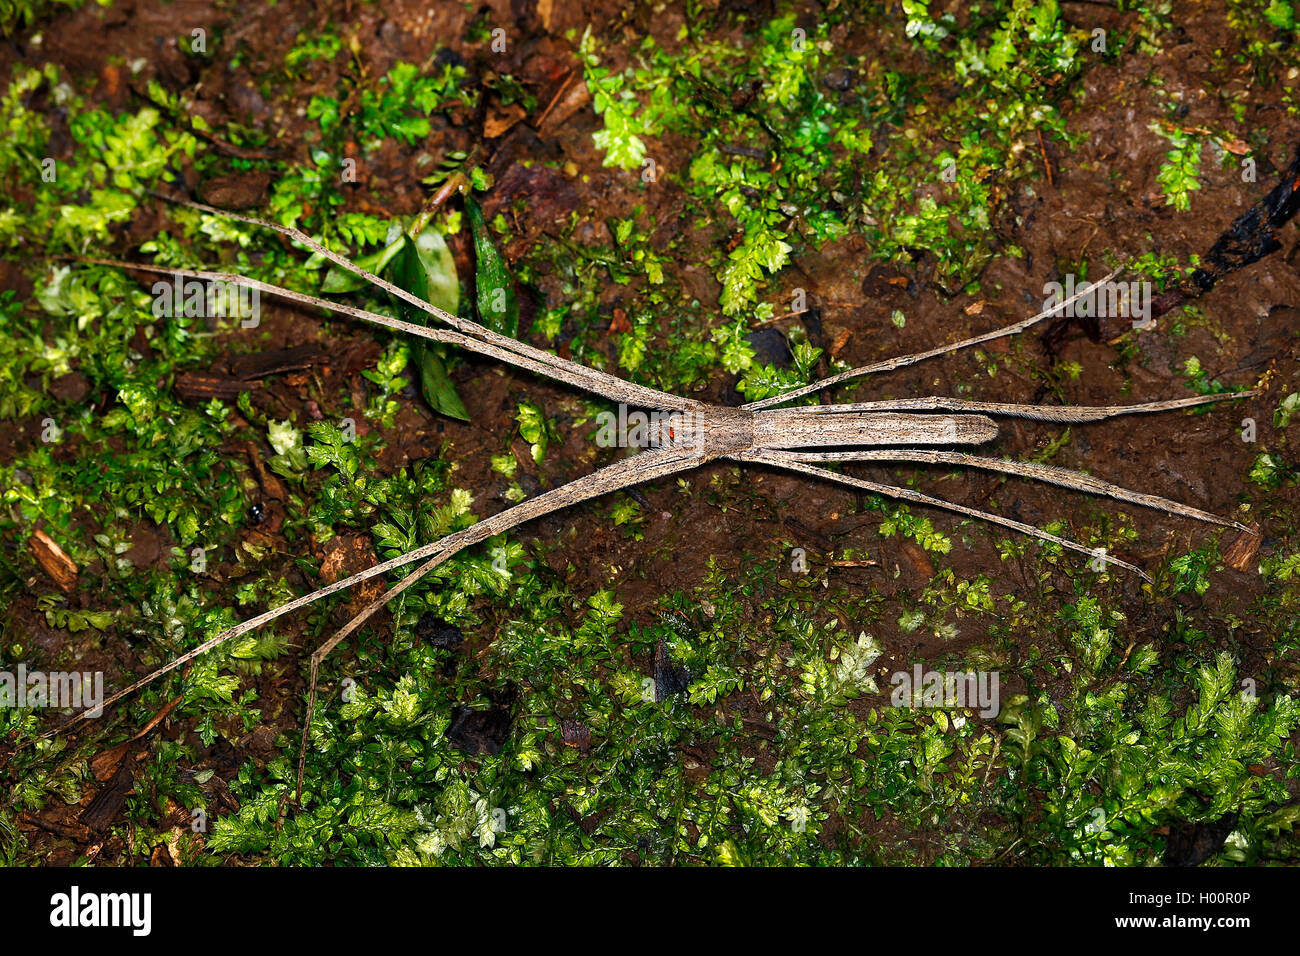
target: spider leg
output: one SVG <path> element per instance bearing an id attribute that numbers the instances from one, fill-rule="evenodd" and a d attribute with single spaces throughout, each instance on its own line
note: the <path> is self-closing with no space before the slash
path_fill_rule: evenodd
<path id="1" fill-rule="evenodd" d="M 1235 521 L 1161 497 L 1133 491 L 1086 474 L 1054 466 L 989 458 L 953 452 L 915 449 L 880 449 L 857 451 L 836 451 L 821 453 L 783 453 L 786 457 L 803 462 L 856 461 L 901 461 L 951 464 L 1004 473 L 1033 480 L 1038 480 L 1086 493 L 1105 496 L 1193 519 L 1254 533 L 1251 529 Z"/>
<path id="2" fill-rule="evenodd" d="M 1124 568 L 1134 572 L 1149 583 L 1154 583 L 1148 575 L 1135 566 L 1107 554 L 1018 521 L 990 513 L 984 512 L 908 489 L 878 483 L 837 473 L 807 464 L 787 454 L 764 451 L 756 451 L 751 453 L 733 455 L 734 459 L 766 464 L 891 497 L 928 505 L 973 517 L 1009 528 L 1038 539 L 1055 543 L 1064 547 Z"/>
<path id="3" fill-rule="evenodd" d="M 959 342 L 861 367 L 842 372 L 806 386 L 745 405 L 747 409 L 762 409 L 816 392 L 835 384 L 872 373 L 892 370 L 999 338 L 1018 333 L 1045 319 L 1058 314 L 1069 305 L 1092 290 L 1095 285 L 1102 285 L 1119 273 L 1118 268 L 1094 284 L 1084 284 L 1076 294 L 1047 310 L 1013 324 Z"/>
<path id="4" fill-rule="evenodd" d="M 509 351 L 492 343 L 473 338 L 458 332 L 429 328 L 329 300 L 323 299 L 231 273 L 162 267 L 121 261 L 68 255 L 71 260 L 87 263 L 160 274 L 241 284 L 293 302 L 335 312 L 422 338 L 452 344 L 554 380 L 563 382 L 616 401 L 640 405 L 643 395 L 623 389 L 608 389 L 603 380 L 595 381 L 583 366 L 570 363 L 558 366 L 542 363 L 527 355 Z M 634 390 L 641 387 L 623 383 Z"/>
<path id="5" fill-rule="evenodd" d="M 453 315 L 379 277 L 329 249 L 298 229 L 157 192 L 151 193 L 167 201 L 218 216 L 274 230 L 301 243 L 327 260 L 440 320 L 465 335 L 557 370 L 564 369 L 581 378 L 585 389 L 633 405 L 656 409 L 686 410 L 702 407 L 700 402 L 625 381 L 611 374 L 594 370 L 518 340 L 495 332 L 479 324 Z M 596 383 L 603 385 L 604 390 L 597 390 Z"/>
<path id="6" fill-rule="evenodd" d="M 298 800 L 301 795 L 310 728 L 314 713 L 319 666 L 333 649 L 367 621 L 371 616 L 440 565 L 465 548 L 508 530 L 531 519 L 588 499 L 698 466 L 702 456 L 668 448 L 636 455 L 506 510 L 442 540 L 448 545 L 364 608 L 320 646 L 311 656 L 307 713 L 303 728 L 298 770 Z M 556 496 L 550 503 L 541 504 L 549 496 Z"/>
<path id="7" fill-rule="evenodd" d="M 1130 414 L 1148 414 L 1255 396 L 1253 391 L 1226 393 L 1128 405 L 1104 406 L 1044 406 L 970 401 L 938 396 L 909 399 L 884 400 L 861 403 L 799 406 L 799 413 L 809 415 L 831 415 L 857 412 L 933 410 L 980 412 L 1043 421 L 1066 423 L 1092 422 Z"/>
<path id="8" fill-rule="evenodd" d="M 415 562 L 433 557 L 431 561 L 405 580 L 403 587 L 466 547 L 534 518 L 629 485 L 657 478 L 696 466 L 701 457 L 676 448 L 653 449 L 620 461 L 511 507 L 470 527 L 396 557 L 260 614 L 220 633 L 105 699 L 100 706 L 101 711 L 152 682 L 215 648 L 278 618 L 366 580 Z M 82 712 L 42 736 L 52 736 L 88 717 Z M 377 607 L 361 612 L 368 617 Z"/>

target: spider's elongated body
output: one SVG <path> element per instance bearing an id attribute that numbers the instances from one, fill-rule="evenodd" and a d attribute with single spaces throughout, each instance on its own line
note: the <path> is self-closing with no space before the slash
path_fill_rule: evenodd
<path id="1" fill-rule="evenodd" d="M 997 436 L 997 425 L 985 415 L 923 415 L 885 412 L 852 411 L 836 416 L 811 416 L 808 409 L 757 409 L 705 406 L 697 410 L 672 413 L 663 424 L 651 429 L 650 447 L 673 447 L 698 454 L 704 461 L 759 449 L 775 450 L 850 445 L 880 446 L 980 444 Z"/>
<path id="2" fill-rule="evenodd" d="M 85 261 L 162 274 L 240 283 L 289 300 L 334 311 L 408 334 L 458 346 L 627 405 L 666 413 L 650 448 L 518 504 L 464 529 L 266 612 L 221 633 L 103 701 L 105 707 L 210 650 L 283 615 L 366 580 L 418 561 L 424 562 L 348 622 L 312 655 L 308 710 L 304 726 L 304 750 L 313 713 L 317 672 L 322 659 L 380 608 L 458 552 L 537 517 L 636 484 L 687 471 L 717 459 L 765 465 L 981 519 L 1124 568 L 1150 580 L 1140 569 L 1105 553 L 1012 519 L 963 506 L 918 492 L 826 470 L 818 463 L 864 461 L 954 465 L 1000 472 L 1149 507 L 1193 519 L 1250 531 L 1239 523 L 1172 500 L 1126 489 L 1091 476 L 1057 467 L 989 458 L 932 447 L 978 445 L 997 437 L 996 415 L 1059 423 L 1093 422 L 1122 415 L 1169 411 L 1253 394 L 1225 394 L 1123 406 L 1091 407 L 1022 405 L 967 401 L 937 396 L 881 401 L 782 408 L 777 406 L 855 377 L 894 369 L 1019 332 L 1060 311 L 1090 290 L 1088 286 L 1047 312 L 957 343 L 843 372 L 819 382 L 737 408 L 712 405 L 635 384 L 562 358 L 443 311 L 352 263 L 295 229 L 169 197 L 163 197 L 205 212 L 267 227 L 295 239 L 332 262 L 441 320 L 447 328 L 433 329 L 230 274 L 89 259 Z"/>

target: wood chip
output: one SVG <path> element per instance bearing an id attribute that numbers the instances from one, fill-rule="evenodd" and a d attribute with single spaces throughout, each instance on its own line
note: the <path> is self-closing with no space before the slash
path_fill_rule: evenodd
<path id="1" fill-rule="evenodd" d="M 95 779 L 99 782 L 104 783 L 114 778 L 131 750 L 135 737 L 93 756 L 90 760 L 89 766 Z"/>
<path id="2" fill-rule="evenodd" d="M 1223 551 L 1223 559 L 1227 565 L 1238 571 L 1248 571 L 1255 568 L 1261 538 L 1258 533 L 1252 534 L 1238 530 Z"/>
<path id="3" fill-rule="evenodd" d="M 928 581 L 934 574 L 933 565 L 923 549 L 912 541 L 902 541 L 900 545 L 900 549 L 909 564 L 917 573 Z"/>
<path id="4" fill-rule="evenodd" d="M 29 539 L 29 545 L 37 561 L 46 573 L 63 592 L 70 593 L 76 585 L 79 569 L 75 562 L 44 531 L 37 529 Z"/>
<path id="5" fill-rule="evenodd" d="M 628 319 L 626 312 L 622 308 L 616 307 L 613 310 L 612 320 L 606 334 L 625 333 L 629 333 L 633 331 L 633 327 Z"/>
<path id="6" fill-rule="evenodd" d="M 829 348 L 829 353 L 831 358 L 837 358 L 841 351 L 842 351 L 852 335 L 852 330 L 848 329 L 843 329 L 836 334 Z"/>
<path id="7" fill-rule="evenodd" d="M 526 117 L 526 112 L 518 103 L 491 110 L 486 117 L 484 125 L 484 139 L 494 139 L 507 132 Z"/>
<path id="8" fill-rule="evenodd" d="M 284 482 L 273 472 L 266 465 L 256 444 L 247 440 L 244 444 L 246 454 L 255 469 L 262 492 L 264 498 L 269 500 L 288 501 L 289 495 Z"/>
<path id="9" fill-rule="evenodd" d="M 199 186 L 199 194 L 205 203 L 223 208 L 239 210 L 253 208 L 260 205 L 271 182 L 271 173 L 264 171 L 252 171 L 233 175 L 213 178 L 206 181 Z"/>
<path id="10" fill-rule="evenodd" d="M 325 583 L 331 584 L 378 564 L 379 560 L 368 537 L 360 534 L 338 535 L 323 546 L 320 573 Z M 386 585 L 382 577 L 374 577 L 360 584 L 347 605 L 349 618 L 367 604 L 376 599 L 385 591 Z"/>
<path id="11" fill-rule="evenodd" d="M 150 867 L 174 867 L 175 865 L 166 843 L 161 843 L 153 847 L 150 858 Z"/>
<path id="12" fill-rule="evenodd" d="M 537 0 L 536 9 L 536 13 L 542 24 L 543 28 L 547 33 L 551 33 L 556 21 L 556 13 L 554 0 Z"/>
<path id="13" fill-rule="evenodd" d="M 1240 156 L 1249 154 L 1251 151 L 1250 146 L 1241 139 L 1234 137 L 1227 137 L 1219 140 L 1221 146 L 1229 153 Z"/>

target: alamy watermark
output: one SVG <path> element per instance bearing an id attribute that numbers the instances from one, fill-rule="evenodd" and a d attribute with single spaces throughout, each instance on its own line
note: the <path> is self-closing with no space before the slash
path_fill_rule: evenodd
<path id="1" fill-rule="evenodd" d="M 1146 329 L 1152 326 L 1151 312 L 1152 294 L 1151 283 L 1147 281 L 1083 283 L 1077 283 L 1074 274 L 1066 274 L 1064 283 L 1050 281 L 1044 285 L 1043 311 L 1068 317 L 1108 317 L 1131 318 L 1135 329 Z M 1064 302 L 1074 297 L 1078 292 L 1079 298 L 1063 306 Z"/>
<path id="2" fill-rule="evenodd" d="M 957 672 L 924 670 L 921 664 L 916 664 L 911 672 L 905 671 L 894 672 L 889 681 L 894 688 L 890 700 L 893 707 L 908 708 L 970 708 L 986 718 L 995 716 L 1000 712 L 999 673 L 995 671 Z"/>
<path id="3" fill-rule="evenodd" d="M 57 928 L 97 928 L 114 927 L 129 928 L 136 937 L 149 936 L 151 931 L 152 895 L 147 892 L 98 893 L 81 891 L 79 886 L 73 885 L 67 893 L 55 893 L 50 899 L 51 910 L 49 920 L 51 926 Z"/>
<path id="4" fill-rule="evenodd" d="M 87 717 L 97 718 L 103 714 L 103 672 L 28 671 L 25 665 L 20 663 L 16 672 L 0 670 L 0 708 L 27 708 L 84 709 Z"/>

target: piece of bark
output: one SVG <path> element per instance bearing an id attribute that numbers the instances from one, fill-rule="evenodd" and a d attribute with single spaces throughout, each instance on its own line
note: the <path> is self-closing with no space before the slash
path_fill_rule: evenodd
<path id="1" fill-rule="evenodd" d="M 324 353 L 320 346 L 312 344 L 289 348 L 231 356 L 227 363 L 232 375 L 245 381 L 257 380 L 285 372 L 305 369 L 319 363 L 324 357 Z"/>
<path id="2" fill-rule="evenodd" d="M 282 480 L 267 467 L 260 452 L 255 443 L 249 441 L 244 443 L 247 455 L 256 472 L 264 499 L 282 501 L 287 501 L 289 497 L 286 487 Z"/>
<path id="3" fill-rule="evenodd" d="M 205 203 L 224 209 L 237 210 L 253 208 L 261 204 L 271 181 L 271 173 L 264 171 L 253 171 L 245 173 L 209 179 L 200 185 L 199 194 Z"/>
<path id="4" fill-rule="evenodd" d="M 172 858 L 167 846 L 164 842 L 154 846 L 151 853 L 150 862 L 150 867 L 175 867 L 176 865 Z"/>
<path id="5" fill-rule="evenodd" d="M 101 783 L 105 783 L 115 777 L 132 748 L 134 738 L 102 752 L 90 758 L 90 768 L 95 779 Z"/>
<path id="6" fill-rule="evenodd" d="M 336 536 L 324 545 L 321 554 L 322 561 L 319 574 L 327 585 L 370 568 L 380 562 L 368 537 L 356 534 Z M 349 617 L 355 615 L 362 608 L 379 597 L 386 590 L 383 577 L 376 577 L 361 583 L 355 590 L 346 607 Z"/>
<path id="7" fill-rule="evenodd" d="M 934 575 L 933 565 L 923 549 L 919 546 L 909 541 L 900 542 L 900 550 L 910 565 L 917 574 L 927 580 L 931 579 Z"/>
<path id="8" fill-rule="evenodd" d="M 101 788 L 89 805 L 85 808 L 79 817 L 78 822 L 92 830 L 100 830 L 109 826 L 120 812 L 126 801 L 127 796 L 134 790 L 134 779 L 133 772 L 128 762 L 124 760 L 111 780 Z"/>
<path id="9" fill-rule="evenodd" d="M 177 376 L 174 389 L 179 398 L 190 400 L 197 400 L 213 398 L 226 399 L 236 398 L 241 392 L 257 390 L 263 387 L 262 383 L 209 372 L 184 372 Z"/>
<path id="10" fill-rule="evenodd" d="M 66 593 L 71 593 L 77 582 L 79 569 L 75 562 L 65 553 L 61 547 L 42 530 L 36 529 L 29 539 L 29 546 L 41 567 L 59 588 Z"/>
<path id="11" fill-rule="evenodd" d="M 661 638 L 658 643 L 653 663 L 653 677 L 655 688 L 655 701 L 660 702 L 672 696 L 685 692 L 690 685 L 690 677 L 687 669 L 673 660 L 665 642 Z"/>
<path id="12" fill-rule="evenodd" d="M 1261 540 L 1259 534 L 1237 531 L 1228 543 L 1223 552 L 1223 560 L 1230 567 L 1238 571 L 1250 571 L 1255 565 Z"/>
<path id="13" fill-rule="evenodd" d="M 526 114 L 523 108 L 516 103 L 489 109 L 484 124 L 484 139 L 494 139 L 504 134 L 525 118 Z"/>
<path id="14" fill-rule="evenodd" d="M 95 779 L 102 783 L 112 779 L 117 773 L 132 750 L 134 744 L 148 734 L 160 724 L 181 701 L 184 697 L 177 697 L 164 704 L 136 734 L 127 740 L 92 757 L 89 764 Z"/>

